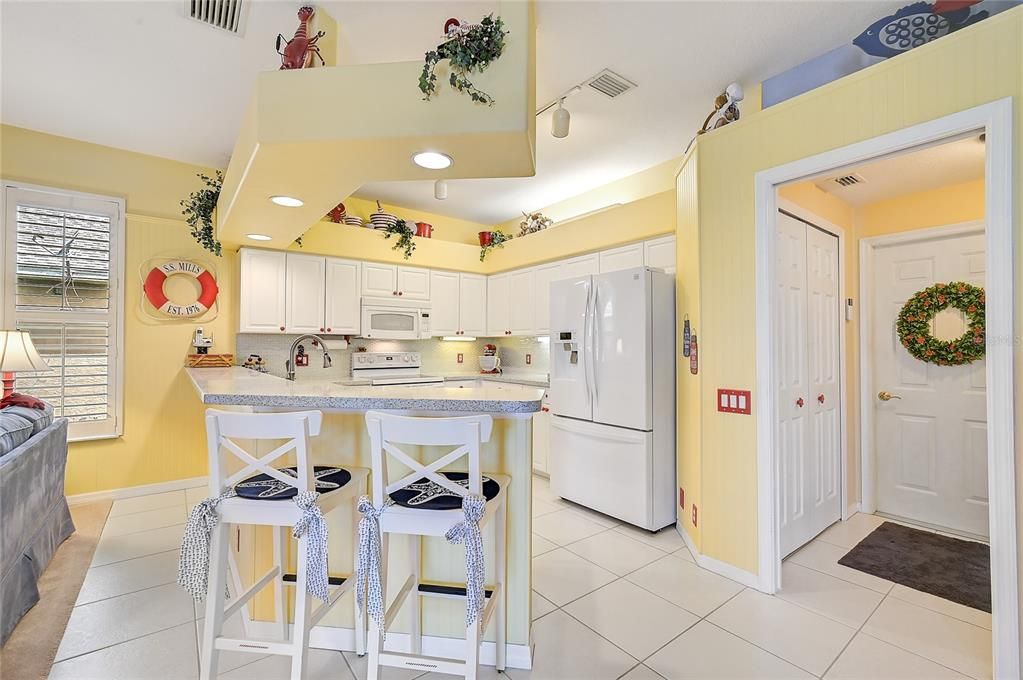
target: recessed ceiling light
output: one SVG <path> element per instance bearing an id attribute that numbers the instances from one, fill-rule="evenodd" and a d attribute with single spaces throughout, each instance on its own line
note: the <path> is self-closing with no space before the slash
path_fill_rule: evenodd
<path id="1" fill-rule="evenodd" d="M 300 207 L 305 203 L 301 200 L 293 197 L 280 195 L 272 196 L 269 198 L 274 204 L 285 207 Z"/>
<path id="2" fill-rule="evenodd" d="M 437 152 L 428 151 L 415 154 L 412 159 L 415 164 L 426 169 L 443 169 L 449 167 L 452 163 L 452 158 L 445 154 Z"/>
<path id="3" fill-rule="evenodd" d="M 258 241 L 268 241 L 272 240 L 272 237 L 268 235 L 256 233 L 247 234 L 247 238 Z"/>

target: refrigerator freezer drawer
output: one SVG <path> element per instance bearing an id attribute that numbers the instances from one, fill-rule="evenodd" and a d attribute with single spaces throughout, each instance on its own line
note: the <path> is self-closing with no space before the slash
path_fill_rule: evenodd
<path id="1" fill-rule="evenodd" d="M 551 486 L 552 491 L 566 499 L 637 526 L 653 530 L 662 528 L 653 526 L 652 505 L 652 433 L 637 431 L 554 416 L 551 423 L 549 459 Z"/>

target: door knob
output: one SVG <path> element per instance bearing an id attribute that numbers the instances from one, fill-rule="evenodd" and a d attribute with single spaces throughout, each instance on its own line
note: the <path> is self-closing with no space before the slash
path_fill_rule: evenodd
<path id="1" fill-rule="evenodd" d="M 804 401 L 802 397 L 801 397 L 796 400 L 796 403 L 797 407 L 802 408 L 804 404 Z"/>
<path id="2" fill-rule="evenodd" d="M 877 396 L 879 400 L 887 402 L 893 399 L 902 399 L 902 396 L 894 395 L 889 392 L 885 391 L 880 391 Z"/>
<path id="3" fill-rule="evenodd" d="M 817 400 L 820 404 L 824 404 L 825 400 L 825 397 L 823 393 L 822 393 L 817 396 Z"/>

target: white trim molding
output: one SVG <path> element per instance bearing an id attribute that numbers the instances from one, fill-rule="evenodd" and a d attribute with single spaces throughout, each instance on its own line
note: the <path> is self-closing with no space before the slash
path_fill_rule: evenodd
<path id="1" fill-rule="evenodd" d="M 703 554 L 697 548 L 681 523 L 677 521 L 675 529 L 680 535 L 696 563 L 700 567 L 751 588 L 759 589 L 757 575 L 730 564 Z"/>
<path id="2" fill-rule="evenodd" d="M 73 506 L 92 502 L 109 500 L 111 501 L 199 487 L 204 487 L 208 485 L 208 476 L 202 476 L 152 484 L 97 491 L 67 496 L 68 503 Z"/>
<path id="3" fill-rule="evenodd" d="M 1020 678 L 1020 598 L 1018 576 L 1014 426 L 1014 240 L 1013 225 L 1015 181 L 1014 177 L 1013 98 L 1006 98 L 759 172 L 755 177 L 756 291 L 756 395 L 757 410 L 758 560 L 757 589 L 773 594 L 780 586 L 781 571 L 777 503 L 777 461 L 773 445 L 777 409 L 774 381 L 772 323 L 776 217 L 778 207 L 777 186 L 919 147 L 942 142 L 965 134 L 982 132 L 986 134 L 985 200 L 986 268 L 986 344 L 989 506 L 991 552 L 993 668 L 995 678 Z"/>

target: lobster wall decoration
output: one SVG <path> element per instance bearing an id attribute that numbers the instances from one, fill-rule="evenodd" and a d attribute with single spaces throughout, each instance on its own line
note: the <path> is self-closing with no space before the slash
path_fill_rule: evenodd
<path id="1" fill-rule="evenodd" d="M 322 66 L 326 64 L 320 52 L 316 42 L 326 34 L 323 30 L 319 31 L 312 37 L 308 37 L 308 24 L 314 13 L 314 8 L 310 6 L 303 6 L 298 11 L 299 25 L 292 39 L 288 40 L 281 34 L 277 35 L 276 50 L 281 57 L 281 70 L 299 69 L 313 66 L 314 58 L 319 58 Z M 284 50 L 280 48 L 284 42 Z"/>

